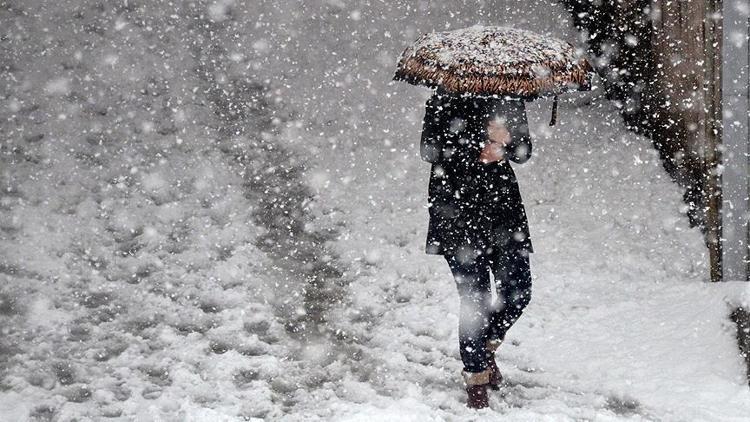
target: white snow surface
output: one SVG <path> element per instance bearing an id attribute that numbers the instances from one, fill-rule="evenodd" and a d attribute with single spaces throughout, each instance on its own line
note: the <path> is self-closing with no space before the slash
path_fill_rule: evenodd
<path id="1" fill-rule="evenodd" d="M 597 91 L 562 98 L 557 126 L 547 126 L 550 101 L 527 103 L 534 149 L 531 161 L 516 167 L 534 241 L 532 301 L 498 353 L 507 386 L 492 396 L 489 410 L 465 409 L 457 344 L 457 294 L 445 260 L 424 254 L 428 165 L 419 160 L 418 141 L 427 89 L 389 81 L 399 52 L 420 33 L 479 24 L 516 26 L 575 42 L 579 39 L 562 7 L 547 1 L 403 2 L 316 0 L 155 2 L 41 1 L 10 1 L 0 12 L 0 64 L 12 68 L 1 75 L 0 273 L 0 421 L 50 420 L 219 421 L 251 420 L 424 421 L 517 420 L 745 421 L 750 413 L 750 394 L 728 314 L 746 285 L 707 283 L 707 255 L 699 230 L 689 227 L 679 187 L 670 181 L 649 141 L 626 130 L 615 105 Z M 325 309 L 320 336 L 301 337 L 285 328 L 307 312 L 305 279 L 324 263 L 337 266 L 328 278 L 342 298 Z M 280 255 L 267 247 L 268 233 L 287 240 L 300 236 L 316 248 L 299 243 Z M 264 201 L 273 196 L 293 199 L 294 210 L 266 214 Z M 302 224 L 287 230 L 278 221 Z"/>

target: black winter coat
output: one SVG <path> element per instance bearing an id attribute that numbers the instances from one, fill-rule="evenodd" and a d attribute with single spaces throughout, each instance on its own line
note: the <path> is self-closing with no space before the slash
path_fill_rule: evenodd
<path id="1" fill-rule="evenodd" d="M 420 153 L 423 160 L 432 163 L 429 185 L 429 223 L 425 253 L 448 255 L 490 253 L 501 248 L 522 249 L 533 253 L 526 214 L 515 174 L 508 161 L 523 163 L 531 157 L 531 143 L 523 100 L 452 95 L 439 91 L 427 101 L 422 133 Z M 484 145 L 488 140 L 487 128 L 489 120 L 497 117 L 504 118 L 512 139 L 505 148 L 505 159 L 486 164 L 478 159 Z"/>

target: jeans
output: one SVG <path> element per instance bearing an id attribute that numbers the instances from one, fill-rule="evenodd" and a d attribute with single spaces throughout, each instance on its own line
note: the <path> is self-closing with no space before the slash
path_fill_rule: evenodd
<path id="1" fill-rule="evenodd" d="M 521 250 L 507 249 L 467 258 L 454 255 L 445 256 L 455 279 L 460 299 L 459 334 L 460 352 L 465 372 L 481 372 L 487 368 L 486 340 L 503 340 L 508 329 L 518 320 L 531 298 L 531 277 L 528 252 Z M 497 299 L 493 304 L 491 291 L 490 272 L 494 275 Z"/>

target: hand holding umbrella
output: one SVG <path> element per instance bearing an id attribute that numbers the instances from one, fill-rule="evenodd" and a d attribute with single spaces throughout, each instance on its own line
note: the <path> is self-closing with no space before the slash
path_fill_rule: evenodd
<path id="1" fill-rule="evenodd" d="M 488 128 L 487 129 L 489 141 L 484 147 L 479 158 L 485 164 L 501 160 L 504 158 L 505 148 L 504 148 L 510 141 L 510 132 L 502 119 L 493 119 L 488 124 Z"/>

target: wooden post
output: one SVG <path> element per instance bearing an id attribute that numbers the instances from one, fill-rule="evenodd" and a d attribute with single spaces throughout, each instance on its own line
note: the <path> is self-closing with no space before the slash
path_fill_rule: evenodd
<path id="1" fill-rule="evenodd" d="M 723 150 L 722 190 L 723 194 L 721 220 L 722 218 L 722 263 L 724 280 L 748 280 L 748 270 L 750 251 L 748 247 L 748 214 L 750 210 L 748 182 L 748 157 L 750 141 L 748 134 L 750 119 L 748 104 L 750 96 L 750 79 L 748 63 L 750 52 L 748 38 L 750 34 L 750 18 L 748 11 L 748 0 L 723 0 L 722 15 L 722 77 L 721 90 L 722 124 L 721 131 Z"/>
<path id="2" fill-rule="evenodd" d="M 703 181 L 706 194 L 707 211 L 706 218 L 706 238 L 709 251 L 710 277 L 711 282 L 717 282 L 722 280 L 722 227 L 721 204 L 722 196 L 721 183 L 722 179 L 719 167 L 721 160 L 721 111 L 722 57 L 721 53 L 722 35 L 721 22 L 719 18 L 721 10 L 721 0 L 706 0 L 704 4 L 703 21 L 703 53 L 705 58 L 703 80 L 705 123 L 702 128 L 705 141 L 704 158 L 704 174 Z"/>

